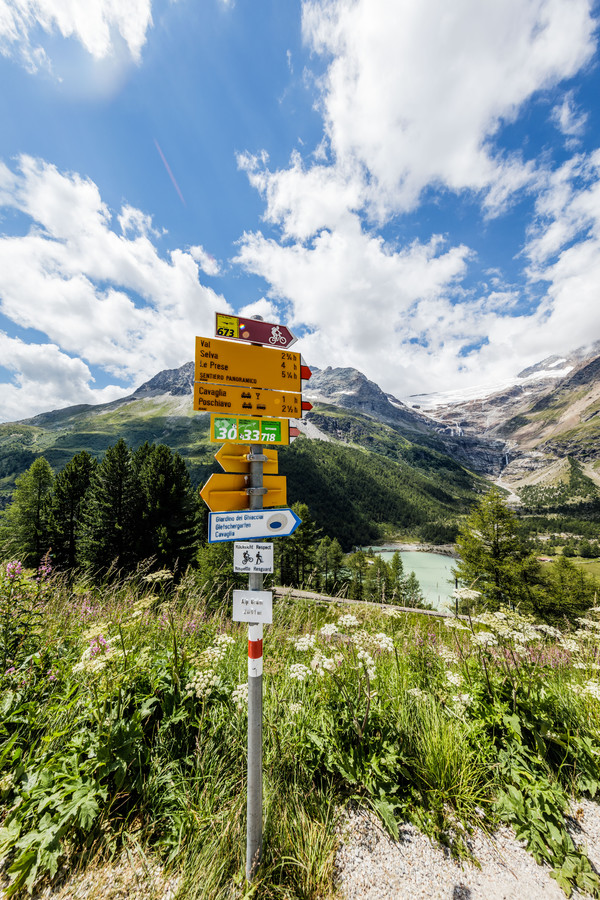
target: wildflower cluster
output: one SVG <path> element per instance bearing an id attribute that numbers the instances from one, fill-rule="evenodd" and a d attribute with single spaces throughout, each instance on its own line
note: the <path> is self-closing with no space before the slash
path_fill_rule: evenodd
<path id="1" fill-rule="evenodd" d="M 316 638 L 315 634 L 307 634 L 296 640 L 291 638 L 294 644 L 294 649 L 301 652 L 311 649 L 315 646 Z"/>
<path id="2" fill-rule="evenodd" d="M 197 672 L 193 672 L 188 682 L 185 686 L 185 698 L 191 698 L 195 696 L 198 700 L 207 699 L 213 691 L 221 686 L 221 677 L 211 669 L 207 669 Z"/>
<path id="3" fill-rule="evenodd" d="M 23 574 L 23 567 L 21 562 L 17 560 L 13 560 L 6 564 L 6 577 L 11 580 L 14 580 Z"/>
<path id="4" fill-rule="evenodd" d="M 311 672 L 310 668 L 305 665 L 300 663 L 290 665 L 289 674 L 292 679 L 297 680 L 301 682 L 305 680 L 310 676 Z"/>
<path id="5" fill-rule="evenodd" d="M 239 712 L 241 712 L 248 708 L 248 683 L 241 683 L 232 692 L 232 699 Z"/>
<path id="6" fill-rule="evenodd" d="M 215 666 L 225 657 L 227 648 L 235 641 L 230 635 L 224 634 L 220 634 L 215 639 L 213 645 L 202 652 L 199 659 L 200 667 Z"/>

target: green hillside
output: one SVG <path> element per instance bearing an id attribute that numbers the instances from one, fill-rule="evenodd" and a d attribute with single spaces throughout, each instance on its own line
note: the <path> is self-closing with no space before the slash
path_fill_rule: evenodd
<path id="1" fill-rule="evenodd" d="M 466 512 L 485 482 L 457 463 L 437 451 L 413 443 L 393 428 L 359 412 L 350 413 L 331 407 L 318 407 L 314 418 L 317 425 L 335 424 L 341 439 L 325 441 L 302 437 L 280 453 L 280 472 L 288 478 L 288 502 L 305 501 L 320 527 L 331 536 L 337 536 L 344 548 L 401 532 L 440 543 L 453 540 L 455 519 Z M 209 415 L 193 412 L 189 396 L 134 396 L 99 406 L 79 406 L 40 415 L 30 420 L 0 425 L 0 502 L 4 507 L 10 500 L 16 477 L 28 468 L 37 457 L 44 455 L 56 473 L 81 449 L 100 458 L 121 436 L 133 450 L 145 442 L 164 443 L 186 459 L 194 485 L 200 485 L 211 471 L 221 471 L 213 456 L 217 447 L 208 441 Z"/>

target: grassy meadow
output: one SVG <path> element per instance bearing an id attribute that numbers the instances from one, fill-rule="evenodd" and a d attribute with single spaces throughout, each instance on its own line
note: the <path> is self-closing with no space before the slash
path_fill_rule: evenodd
<path id="1" fill-rule="evenodd" d="M 247 627 L 231 622 L 231 599 L 219 588 L 207 590 L 192 570 L 176 585 L 167 572 L 146 575 L 143 566 L 131 576 L 102 585 L 41 570 L 29 573 L 13 560 L 0 569 L 0 858 L 8 896 L 20 897 L 92 860 L 114 858 L 132 842 L 162 861 L 166 871 L 176 874 L 178 898 L 326 898 L 334 896 L 334 859 L 340 810 L 349 803 L 371 807 L 393 835 L 401 821 L 410 820 L 461 857 L 468 854 L 465 839 L 472 827 L 511 823 L 537 860 L 547 862 L 567 895 L 574 886 L 600 897 L 600 883 L 585 854 L 574 847 L 564 824 L 570 796 L 598 795 L 600 710 L 599 609 L 570 629 L 543 625 L 504 609 L 472 620 L 401 614 L 392 608 L 279 599 L 264 639 L 264 852 L 252 885 L 245 883 L 245 838 L 247 690 Z"/>

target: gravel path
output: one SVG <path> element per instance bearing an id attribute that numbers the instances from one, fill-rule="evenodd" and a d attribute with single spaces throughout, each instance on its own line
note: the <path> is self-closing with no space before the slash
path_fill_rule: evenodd
<path id="1" fill-rule="evenodd" d="M 343 838 L 336 859 L 339 895 L 346 900 L 468 900 L 565 900 L 565 895 L 550 875 L 550 869 L 538 865 L 515 837 L 511 829 L 502 826 L 490 840 L 482 831 L 475 832 L 469 847 L 481 865 L 481 870 L 468 863 L 460 864 L 451 859 L 447 851 L 434 845 L 412 825 L 406 824 L 401 828 L 399 841 L 393 841 L 371 813 L 361 811 L 349 813 L 342 829 Z M 582 800 L 572 806 L 573 820 L 571 830 L 575 843 L 586 845 L 591 862 L 600 872 L 600 808 L 598 804 Z"/>

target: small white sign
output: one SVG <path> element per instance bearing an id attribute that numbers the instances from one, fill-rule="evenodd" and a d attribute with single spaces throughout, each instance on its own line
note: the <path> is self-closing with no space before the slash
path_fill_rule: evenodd
<path id="1" fill-rule="evenodd" d="M 273 572 L 273 543 L 234 542 L 234 571 L 237 573 L 258 573 L 265 574 Z"/>
<path id="2" fill-rule="evenodd" d="M 272 624 L 272 591 L 233 590 L 233 621 L 255 623 Z"/>

